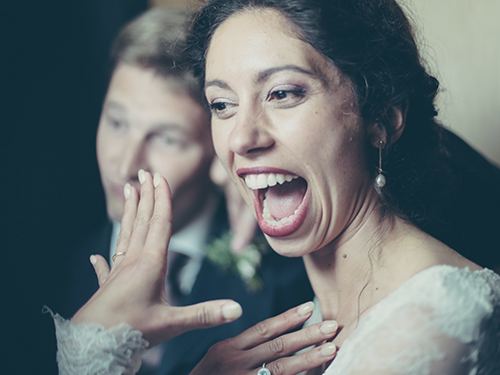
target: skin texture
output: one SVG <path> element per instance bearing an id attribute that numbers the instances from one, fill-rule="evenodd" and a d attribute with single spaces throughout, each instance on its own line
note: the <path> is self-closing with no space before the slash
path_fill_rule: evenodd
<path id="1" fill-rule="evenodd" d="M 105 191 L 108 216 L 114 220 L 120 221 L 123 214 L 124 199 L 123 190 L 125 183 L 129 183 L 139 190 L 140 185 L 136 175 L 141 168 L 152 173 L 158 172 L 168 180 L 172 193 L 174 224 L 174 232 L 188 222 L 197 212 L 202 205 L 213 186 L 209 178 L 210 163 L 214 155 L 207 115 L 205 110 L 174 82 L 157 75 L 152 71 L 129 65 L 122 64 L 114 71 L 104 103 L 97 135 L 97 155 L 103 186 Z"/>

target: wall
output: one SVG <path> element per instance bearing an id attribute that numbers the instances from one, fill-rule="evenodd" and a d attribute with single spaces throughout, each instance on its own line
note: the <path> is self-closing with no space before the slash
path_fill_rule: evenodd
<path id="1" fill-rule="evenodd" d="M 442 89 L 438 97 L 439 118 L 444 125 L 459 135 L 490 160 L 500 166 L 500 21 L 500 0 L 404 0 L 403 3 L 410 7 L 412 16 L 417 25 L 417 32 L 422 48 L 422 53 L 434 75 L 440 80 Z"/>

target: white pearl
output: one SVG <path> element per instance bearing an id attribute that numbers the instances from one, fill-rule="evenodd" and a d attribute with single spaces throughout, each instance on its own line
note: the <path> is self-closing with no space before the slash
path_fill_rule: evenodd
<path id="1" fill-rule="evenodd" d="M 384 187 L 386 183 L 386 179 L 384 175 L 382 174 L 377 175 L 377 176 L 375 180 L 376 185 L 380 188 Z"/>

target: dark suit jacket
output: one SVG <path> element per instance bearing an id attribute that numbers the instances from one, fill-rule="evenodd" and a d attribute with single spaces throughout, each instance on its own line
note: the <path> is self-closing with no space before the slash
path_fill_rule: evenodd
<path id="1" fill-rule="evenodd" d="M 214 343 L 235 336 L 244 330 L 263 320 L 276 315 L 304 302 L 312 300 L 313 294 L 301 258 L 286 258 L 278 255 L 270 249 L 264 256 L 258 272 L 264 283 L 264 289 L 256 293 L 248 292 L 245 285 L 239 276 L 228 274 L 205 259 L 199 272 L 191 293 L 183 297 L 180 304 L 187 305 L 214 299 L 233 299 L 240 303 L 243 309 L 243 315 L 236 322 L 204 330 L 192 331 L 168 341 L 164 345 L 165 356 L 158 373 L 164 375 L 179 375 L 188 374 Z M 92 235 L 79 251 L 79 260 L 76 265 L 66 311 L 61 314 L 66 317 L 72 316 L 93 294 L 98 288 L 97 278 L 88 259 L 91 254 L 101 254 L 108 260 L 112 226 L 108 221 L 101 229 Z M 220 235 L 228 228 L 224 202 L 222 202 L 216 214 L 212 231 L 212 238 Z"/>

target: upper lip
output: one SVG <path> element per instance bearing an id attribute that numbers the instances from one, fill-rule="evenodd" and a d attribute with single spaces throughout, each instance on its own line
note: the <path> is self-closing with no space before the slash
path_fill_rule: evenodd
<path id="1" fill-rule="evenodd" d="M 251 174 L 260 174 L 267 173 L 282 174 L 289 175 L 298 176 L 298 175 L 290 171 L 278 168 L 270 167 L 258 166 L 260 167 L 244 168 L 238 168 L 236 172 L 239 177 L 244 179 L 245 176 Z"/>

